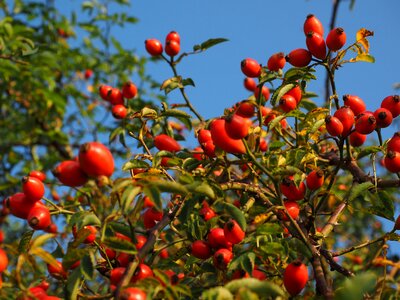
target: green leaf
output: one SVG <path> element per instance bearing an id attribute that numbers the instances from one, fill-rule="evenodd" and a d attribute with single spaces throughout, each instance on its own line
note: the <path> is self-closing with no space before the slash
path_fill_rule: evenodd
<path id="1" fill-rule="evenodd" d="M 139 168 L 148 169 L 150 168 L 150 165 L 146 162 L 142 160 L 136 159 L 131 159 L 131 160 L 125 163 L 122 168 L 123 171 L 127 171 L 133 169 Z"/>
<path id="2" fill-rule="evenodd" d="M 21 238 L 18 247 L 18 252 L 21 253 L 27 253 L 29 249 L 31 239 L 35 231 L 33 230 L 29 230 L 24 233 Z"/>
<path id="3" fill-rule="evenodd" d="M 254 252 L 246 252 L 237 257 L 231 262 L 229 266 L 229 270 L 232 270 L 241 269 L 248 273 L 248 274 L 252 274 L 252 272 L 254 268 L 256 256 Z"/>
<path id="4" fill-rule="evenodd" d="M 162 112 L 161 116 L 168 117 L 185 118 L 189 119 L 192 117 L 189 114 L 181 110 L 175 109 L 168 109 L 163 112 Z"/>
<path id="5" fill-rule="evenodd" d="M 216 287 L 209 289 L 202 292 L 201 299 L 206 300 L 233 300 L 234 298 L 232 294 L 227 288 L 221 287 Z"/>
<path id="6" fill-rule="evenodd" d="M 246 231 L 246 227 L 247 225 L 245 217 L 242 211 L 234 205 L 230 203 L 223 202 L 222 204 L 223 208 L 227 213 L 230 217 L 231 217 L 239 224 L 243 231 Z"/>
<path id="7" fill-rule="evenodd" d="M 283 243 L 273 242 L 266 242 L 264 241 L 260 243 L 259 249 L 266 254 L 272 256 L 281 256 L 285 254 L 285 249 L 282 244 Z"/>
<path id="8" fill-rule="evenodd" d="M 369 147 L 362 148 L 362 150 L 358 153 L 357 158 L 358 161 L 361 157 L 362 158 L 371 154 L 377 153 L 382 151 L 381 147 L 377 146 L 367 146 Z"/>
<path id="9" fill-rule="evenodd" d="M 153 203 L 155 204 L 155 208 L 159 211 L 163 210 L 162 209 L 162 201 L 160 192 L 158 188 L 154 186 L 150 185 L 148 185 L 143 188 L 143 190 L 144 194 L 148 196 Z"/>
<path id="10" fill-rule="evenodd" d="M 312 127 L 309 133 L 311 133 L 311 134 L 316 132 L 325 122 L 325 120 L 323 119 L 316 121 Z"/>
<path id="11" fill-rule="evenodd" d="M 121 197 L 121 208 L 123 212 L 128 212 L 129 209 L 135 198 L 141 191 L 141 187 L 137 186 L 128 186 L 130 187 L 126 188 Z"/>
<path id="12" fill-rule="evenodd" d="M 284 85 L 282 85 L 277 88 L 271 98 L 271 105 L 275 107 L 277 102 L 279 102 L 282 96 L 295 87 L 295 84 L 291 83 Z"/>
<path id="13" fill-rule="evenodd" d="M 189 217 L 193 211 L 197 201 L 195 197 L 190 197 L 190 198 L 184 201 L 183 206 L 179 215 L 178 218 L 181 223 L 185 224 L 189 218 Z"/>
<path id="14" fill-rule="evenodd" d="M 65 270 L 69 270 L 71 266 L 82 259 L 87 254 L 89 250 L 86 248 L 79 248 L 81 249 L 72 248 L 70 247 L 67 252 L 65 256 L 63 258 L 62 263 L 63 267 Z"/>
<path id="15" fill-rule="evenodd" d="M 256 234 L 259 235 L 275 235 L 279 233 L 283 232 L 282 228 L 279 224 L 273 223 L 265 223 L 257 227 Z"/>
<path id="16" fill-rule="evenodd" d="M 148 183 L 158 188 L 161 192 L 174 193 L 178 194 L 185 195 L 189 192 L 186 187 L 176 182 L 167 181 L 161 180 L 157 181 L 152 181 Z"/>
<path id="17" fill-rule="evenodd" d="M 270 151 L 277 150 L 286 145 L 286 143 L 282 141 L 275 141 L 271 143 L 268 146 L 268 147 Z"/>
<path id="18" fill-rule="evenodd" d="M 70 227 L 71 226 L 76 225 L 78 229 L 79 229 L 87 225 L 101 226 L 101 222 L 100 221 L 94 213 L 85 211 L 79 211 L 81 212 L 76 212 L 71 218 L 69 222 Z"/>
<path id="19" fill-rule="evenodd" d="M 351 190 L 348 200 L 350 203 L 364 192 L 373 187 L 375 185 L 370 182 L 365 182 L 358 185 L 354 186 Z"/>
<path id="20" fill-rule="evenodd" d="M 69 275 L 66 283 L 67 299 L 74 300 L 78 299 L 77 296 L 78 298 L 79 287 L 82 281 L 82 277 L 81 273 L 80 268 L 77 268 Z"/>
<path id="21" fill-rule="evenodd" d="M 183 86 L 188 86 L 188 85 L 192 86 L 196 86 L 195 85 L 194 81 L 190 78 L 185 78 L 187 79 L 183 79 L 182 82 Z"/>
<path id="22" fill-rule="evenodd" d="M 371 197 L 372 207 L 368 208 L 367 209 L 368 212 L 373 214 L 387 219 L 391 221 L 394 221 L 394 215 L 395 209 L 394 204 L 396 200 L 393 196 L 386 191 L 382 190 L 378 190 L 378 192 L 376 193 L 371 193 Z"/>
<path id="23" fill-rule="evenodd" d="M 376 275 L 370 272 L 364 273 L 351 278 L 346 278 L 341 286 L 336 289 L 335 299 L 339 300 L 344 299 L 363 299 L 366 293 L 373 291 L 376 285 L 377 278 Z"/>
<path id="24" fill-rule="evenodd" d="M 235 293 L 240 289 L 244 287 L 256 293 L 260 296 L 266 296 L 274 298 L 279 297 L 284 297 L 285 295 L 284 291 L 277 285 L 268 281 L 263 281 L 253 278 L 241 278 L 243 279 L 232 280 L 225 286 L 230 292 Z M 346 298 L 349 299 L 351 298 Z"/>
<path id="25" fill-rule="evenodd" d="M 108 247 L 114 250 L 122 252 L 129 254 L 133 254 L 133 255 L 137 253 L 137 249 L 133 243 L 123 239 L 121 239 L 117 237 L 107 237 L 103 240 L 103 244 Z"/>
<path id="26" fill-rule="evenodd" d="M 214 191 L 208 183 L 204 181 L 201 182 L 197 181 L 196 181 L 191 184 L 185 186 L 191 193 L 203 195 L 208 197 L 212 199 L 215 199 L 215 195 Z"/>
<path id="27" fill-rule="evenodd" d="M 95 259 L 93 253 L 94 252 L 89 252 L 89 254 L 84 256 L 81 260 L 80 266 L 81 272 L 85 278 L 85 279 L 90 280 L 92 280 L 94 277 L 94 273 L 96 262 L 95 264 Z"/>
<path id="28" fill-rule="evenodd" d="M 229 41 L 227 40 L 229 39 L 221 38 L 212 38 L 198 45 L 195 45 L 193 48 L 194 51 L 205 51 L 205 50 L 210 48 L 216 45 L 221 43 Z"/>
<path id="29" fill-rule="evenodd" d="M 160 90 L 164 90 L 165 94 L 167 94 L 177 88 L 183 88 L 182 78 L 181 76 L 177 76 L 165 80 L 162 84 L 160 88 Z"/>

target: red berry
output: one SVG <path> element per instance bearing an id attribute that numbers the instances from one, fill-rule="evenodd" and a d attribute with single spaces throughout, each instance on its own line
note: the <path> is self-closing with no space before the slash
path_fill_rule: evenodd
<path id="1" fill-rule="evenodd" d="M 286 61 L 288 62 L 295 67 L 304 67 L 308 65 L 311 61 L 312 56 L 310 52 L 306 49 L 298 48 L 299 49 L 292 50 L 286 57 Z"/>
<path id="2" fill-rule="evenodd" d="M 283 277 L 284 286 L 291 296 L 296 296 L 302 291 L 306 284 L 308 280 L 308 270 L 305 264 L 304 264 L 299 261 L 296 261 L 289 264 L 286 268 L 284 272 Z"/>
<path id="3" fill-rule="evenodd" d="M 157 211 L 154 207 L 151 207 L 146 210 L 143 215 L 143 219 L 144 225 L 146 229 L 150 229 L 152 228 L 161 220 L 163 216 L 163 212 L 161 212 Z"/>
<path id="4" fill-rule="evenodd" d="M 252 78 L 246 77 L 244 80 L 244 87 L 249 91 L 254 92 L 255 88 L 256 90 L 257 85 L 256 81 Z"/>
<path id="5" fill-rule="evenodd" d="M 393 118 L 396 118 L 399 114 L 400 116 L 400 96 L 398 95 L 391 95 L 393 96 L 388 96 L 383 99 L 381 105 L 382 108 L 385 108 L 389 110 L 392 114 Z"/>
<path id="6" fill-rule="evenodd" d="M 290 201 L 296 201 L 301 200 L 305 197 L 306 187 L 303 181 L 297 187 L 296 185 L 292 178 L 292 176 L 283 179 L 280 185 L 281 191 L 284 196 Z"/>
<path id="7" fill-rule="evenodd" d="M 106 101 L 110 101 L 109 100 L 108 96 L 110 92 L 112 89 L 112 87 L 108 85 L 100 85 L 99 88 L 99 93 L 101 98 Z"/>
<path id="8" fill-rule="evenodd" d="M 324 172 L 321 170 L 313 170 L 307 175 L 306 180 L 307 188 L 311 190 L 314 190 L 318 189 L 323 185 L 324 181 Z"/>
<path id="9" fill-rule="evenodd" d="M 206 143 L 207 142 L 212 141 L 211 132 L 209 130 L 205 129 L 200 129 L 197 133 L 198 140 L 200 144 Z"/>
<path id="10" fill-rule="evenodd" d="M 85 226 L 84 225 L 83 229 L 86 233 L 85 236 L 88 232 L 89 233 L 83 242 L 83 243 L 87 244 L 91 244 L 95 241 L 96 237 L 97 231 L 96 227 L 89 225 Z M 74 225 L 72 228 L 72 232 L 75 239 L 77 238 L 78 234 L 78 232 L 76 226 Z M 82 236 L 84 234 L 83 231 L 80 230 L 79 232 L 82 232 Z"/>
<path id="11" fill-rule="evenodd" d="M 42 181 L 38 178 L 29 176 L 26 176 L 22 178 L 22 188 L 27 200 L 31 202 L 35 202 L 41 200 L 45 193 L 45 187 Z"/>
<path id="12" fill-rule="evenodd" d="M 286 93 L 286 95 L 289 95 L 295 98 L 297 105 L 299 104 L 302 98 L 302 92 L 300 86 L 297 86 L 293 88 Z"/>
<path id="13" fill-rule="evenodd" d="M 279 71 L 279 69 L 283 69 L 283 68 L 286 63 L 286 61 L 285 56 L 283 52 L 279 52 L 274 54 L 268 59 L 267 66 L 270 71 Z"/>
<path id="14" fill-rule="evenodd" d="M 216 148 L 213 142 L 214 141 L 208 141 L 210 142 L 203 143 L 202 146 L 203 149 L 205 154 L 209 157 L 212 158 L 216 156 L 215 153 L 215 148 Z"/>
<path id="15" fill-rule="evenodd" d="M 124 101 L 122 93 L 120 89 L 116 88 L 112 88 L 108 93 L 108 97 L 107 95 L 109 102 L 113 105 L 119 105 L 117 104 L 123 105 L 124 103 Z"/>
<path id="16" fill-rule="evenodd" d="M 374 112 L 374 116 L 376 120 L 376 124 L 378 128 L 385 128 L 391 125 L 391 124 L 393 120 L 393 116 L 391 112 L 388 109 L 384 108 L 379 108 Z"/>
<path id="17" fill-rule="evenodd" d="M 27 219 L 28 216 L 32 208 L 37 207 L 43 207 L 44 205 L 39 201 L 35 202 L 31 202 L 26 199 L 26 197 L 24 193 L 16 193 L 5 200 L 5 206 L 10 209 L 10 213 L 15 216 L 22 219 Z"/>
<path id="18" fill-rule="evenodd" d="M 213 258 L 213 262 L 215 267 L 221 270 L 225 270 L 230 262 L 233 258 L 233 254 L 230 250 L 223 248 L 221 248 L 214 253 Z"/>
<path id="19" fill-rule="evenodd" d="M 360 132 L 355 131 L 351 133 L 349 137 L 350 141 L 350 145 L 354 147 L 359 147 L 363 145 L 366 140 L 367 136 L 367 135 L 359 133 Z"/>
<path id="20" fill-rule="evenodd" d="M 61 262 L 57 261 L 57 262 L 55 265 L 51 264 L 47 264 L 47 268 L 50 275 L 55 278 L 58 279 L 66 279 L 67 275 L 67 273 L 64 269 Z"/>
<path id="21" fill-rule="evenodd" d="M 32 170 L 29 174 L 30 177 L 34 177 L 38 178 L 42 182 L 46 180 L 46 174 L 40 171 L 36 170 Z"/>
<path id="22" fill-rule="evenodd" d="M 117 119 L 124 119 L 126 117 L 127 113 L 127 109 L 124 105 L 120 104 L 119 104 L 112 106 L 112 115 Z"/>
<path id="23" fill-rule="evenodd" d="M 397 133 L 394 133 L 393 137 L 388 141 L 387 146 L 387 151 L 393 151 L 400 152 L 400 132 L 395 132 Z"/>
<path id="24" fill-rule="evenodd" d="M 34 296 L 34 298 L 30 297 L 26 298 L 22 298 L 23 300 L 44 299 L 48 296 L 46 292 L 43 288 L 35 286 L 30 288 L 29 289 L 29 294 L 33 296 Z M 16 298 L 19 299 L 21 298 Z"/>
<path id="25" fill-rule="evenodd" d="M 165 51 L 168 55 L 172 57 L 172 56 L 176 56 L 180 51 L 180 44 L 178 42 L 174 41 L 168 41 L 165 46 Z"/>
<path id="26" fill-rule="evenodd" d="M 344 29 L 339 27 L 340 28 L 335 28 L 330 31 L 326 39 L 326 44 L 329 49 L 333 51 L 337 51 L 343 47 L 346 42 L 346 35 L 344 31 Z"/>
<path id="27" fill-rule="evenodd" d="M 153 277 L 153 272 L 151 268 L 147 265 L 142 263 L 140 264 L 139 264 L 131 280 L 132 282 L 136 282 L 143 279 L 151 277 Z"/>
<path id="28" fill-rule="evenodd" d="M 350 108 L 353 112 L 355 116 L 366 111 L 366 107 L 365 103 L 360 97 L 353 95 L 344 95 L 343 98 L 344 104 L 345 106 L 349 106 Z"/>
<path id="29" fill-rule="evenodd" d="M 129 81 L 124 84 L 122 88 L 122 94 L 124 98 L 130 99 L 134 98 L 137 94 L 137 88 L 135 84 Z"/>
<path id="30" fill-rule="evenodd" d="M 261 91 L 261 93 L 264 99 L 262 100 L 267 101 L 270 97 L 270 91 L 266 86 L 262 86 Z M 260 88 L 258 87 L 257 86 L 254 92 L 254 96 L 256 97 L 257 100 L 259 98 L 259 94 Z"/>
<path id="31" fill-rule="evenodd" d="M 199 214 L 203 217 L 205 221 L 207 221 L 216 216 L 216 214 L 213 209 L 209 207 L 208 203 L 205 201 L 203 201 L 202 205 L 202 209 L 200 209 Z"/>
<path id="32" fill-rule="evenodd" d="M 339 119 L 335 117 L 331 116 L 328 116 L 325 118 L 326 128 L 328 132 L 331 136 L 340 136 L 343 132 L 343 125 Z"/>
<path id="33" fill-rule="evenodd" d="M 208 240 L 209 244 L 212 248 L 217 249 L 223 248 L 230 249 L 232 248 L 232 243 L 227 240 L 225 236 L 224 229 L 222 228 L 214 228 L 212 229 L 211 229 L 208 235 Z"/>
<path id="34" fill-rule="evenodd" d="M 314 15 L 313 14 L 309 14 L 306 19 L 303 26 L 304 34 L 306 35 L 310 32 L 314 32 L 319 34 L 320 36 L 324 36 L 324 29 L 322 24 L 318 18 Z"/>
<path id="35" fill-rule="evenodd" d="M 342 135 L 343 137 L 347 137 L 351 130 L 353 126 L 354 122 L 354 116 L 355 118 L 353 111 L 347 106 L 343 106 L 334 113 L 334 117 L 338 118 L 341 122 L 343 126 L 343 130 Z"/>
<path id="36" fill-rule="evenodd" d="M 0 273 L 4 272 L 6 269 L 8 265 L 8 257 L 5 251 L 1 248 L 0 249 Z"/>
<path id="37" fill-rule="evenodd" d="M 181 147 L 177 141 L 173 138 L 165 134 L 160 134 L 154 138 L 154 143 L 157 149 L 161 151 L 162 150 L 168 151 L 171 152 L 176 152 L 181 150 Z"/>
<path id="38" fill-rule="evenodd" d="M 226 122 L 225 123 L 225 128 L 226 132 L 230 138 L 235 139 L 240 139 L 244 138 L 248 135 L 252 122 L 249 118 L 245 118 L 239 115 L 235 114 L 234 114 L 225 118 Z"/>
<path id="39" fill-rule="evenodd" d="M 241 140 L 237 140 L 230 138 L 225 129 L 225 120 L 221 118 L 212 121 L 210 125 L 210 130 L 213 142 L 216 146 L 229 153 L 240 154 L 244 154 L 246 151 L 244 144 Z"/>
<path id="40" fill-rule="evenodd" d="M 163 51 L 163 47 L 160 41 L 156 39 L 148 39 L 146 40 L 145 41 L 145 47 L 148 53 L 153 56 L 157 56 L 161 55 Z"/>
<path id="41" fill-rule="evenodd" d="M 206 241 L 198 240 L 194 242 L 193 242 L 191 246 L 191 252 L 194 257 L 201 259 L 207 259 L 211 257 L 212 255 L 211 249 L 209 244 Z"/>
<path id="42" fill-rule="evenodd" d="M 114 171 L 114 159 L 109 149 L 104 145 L 98 142 L 89 142 L 82 145 L 79 150 L 79 162 L 80 166 L 85 173 L 89 176 L 95 177 L 100 176 L 111 176 Z"/>
<path id="43" fill-rule="evenodd" d="M 86 69 L 84 73 L 85 80 L 86 79 L 90 79 L 88 78 L 92 77 L 93 73 L 93 70 L 89 69 Z"/>
<path id="44" fill-rule="evenodd" d="M 74 187 L 80 186 L 85 184 L 88 180 L 87 176 L 80 167 L 79 163 L 74 160 L 62 161 L 58 166 L 57 165 L 52 172 L 55 177 L 63 184 L 67 186 Z"/>
<path id="45" fill-rule="evenodd" d="M 251 58 L 247 58 L 241 61 L 241 69 L 244 74 L 248 77 L 253 78 L 258 77 L 261 75 L 261 71 L 262 69 L 259 63 L 255 60 Z"/>
<path id="46" fill-rule="evenodd" d="M 120 297 L 121 300 L 145 300 L 147 297 L 146 293 L 142 290 L 138 288 L 133 287 L 129 287 L 127 288 L 126 288 L 121 292 Z"/>
<path id="47" fill-rule="evenodd" d="M 400 152 L 393 151 L 389 151 L 386 155 L 384 159 L 384 164 L 387 170 L 393 173 L 397 173 L 400 172 Z"/>
<path id="48" fill-rule="evenodd" d="M 300 208 L 297 202 L 293 201 L 285 201 L 284 205 L 288 213 L 293 219 L 297 219 L 298 216 L 300 211 Z M 284 210 L 280 210 L 279 212 L 279 216 L 282 221 L 288 221 L 289 219 L 289 218 Z"/>
<path id="49" fill-rule="evenodd" d="M 293 96 L 286 94 L 282 96 L 279 102 L 279 108 L 282 110 L 286 113 L 287 113 L 297 108 L 297 104 L 296 100 Z"/>
<path id="50" fill-rule="evenodd" d="M 264 152 L 268 150 L 268 144 L 266 140 L 264 139 L 260 139 L 260 142 L 259 147 L 262 152 Z"/>
<path id="51" fill-rule="evenodd" d="M 235 112 L 238 115 L 245 118 L 250 118 L 254 116 L 255 110 L 255 105 L 249 101 L 245 100 L 241 101 L 243 102 L 240 102 Z"/>
<path id="52" fill-rule="evenodd" d="M 326 56 L 326 45 L 323 36 L 315 32 L 311 31 L 306 34 L 306 44 L 308 49 L 314 57 L 324 60 Z"/>
<path id="53" fill-rule="evenodd" d="M 224 234 L 227 241 L 233 244 L 237 244 L 241 242 L 244 238 L 245 237 L 245 233 L 240 226 L 235 220 L 231 220 L 226 223 L 225 222 L 224 230 Z"/>
<path id="54" fill-rule="evenodd" d="M 51 220 L 50 213 L 48 208 L 44 206 L 41 206 L 37 207 L 33 207 L 30 211 L 27 218 L 28 223 L 33 229 L 38 230 L 43 230 L 47 228 L 51 225 Z"/>
<path id="55" fill-rule="evenodd" d="M 125 272 L 126 268 L 124 267 L 119 267 L 112 269 L 110 272 L 110 283 L 113 285 L 118 285 L 120 282 Z"/>
<path id="56" fill-rule="evenodd" d="M 165 43 L 167 43 L 169 41 L 174 41 L 178 43 L 180 43 L 180 38 L 179 34 L 175 31 L 172 31 L 168 33 L 166 37 Z"/>
<path id="57" fill-rule="evenodd" d="M 366 112 L 359 114 L 356 119 L 355 125 L 355 129 L 358 133 L 363 134 L 368 134 L 374 131 L 376 127 L 376 120 L 372 112 Z"/>

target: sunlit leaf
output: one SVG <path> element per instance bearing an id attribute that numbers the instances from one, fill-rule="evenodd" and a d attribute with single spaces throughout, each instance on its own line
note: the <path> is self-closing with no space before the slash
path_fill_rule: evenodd
<path id="1" fill-rule="evenodd" d="M 196 51 L 203 51 L 212 47 L 216 45 L 221 43 L 226 42 L 229 40 L 225 38 L 211 38 L 213 39 L 208 39 L 208 40 L 200 44 L 193 46 L 193 50 Z"/>

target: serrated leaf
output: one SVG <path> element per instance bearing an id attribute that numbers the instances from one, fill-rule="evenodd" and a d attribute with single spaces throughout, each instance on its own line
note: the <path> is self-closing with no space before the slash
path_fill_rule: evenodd
<path id="1" fill-rule="evenodd" d="M 369 155 L 372 154 L 380 152 L 382 150 L 381 147 L 377 146 L 367 146 L 369 147 L 362 148 L 362 150 L 358 153 L 357 158 L 358 161 L 359 159 Z"/>
<path id="2" fill-rule="evenodd" d="M 309 133 L 311 134 L 316 132 L 325 122 L 325 120 L 323 119 L 316 121 L 312 127 Z"/>
<path id="3" fill-rule="evenodd" d="M 83 227 L 84 226 L 89 225 L 100 226 L 101 224 L 100 220 L 99 220 L 95 214 L 90 212 L 84 211 L 79 211 L 81 212 L 76 212 L 71 218 L 69 222 L 70 227 L 71 226 L 76 225 L 78 229 Z"/>
<path id="4" fill-rule="evenodd" d="M 367 208 L 368 212 L 373 214 L 387 219 L 391 221 L 394 221 L 394 215 L 395 209 L 394 205 L 395 201 L 396 201 L 392 195 L 387 192 L 383 190 L 378 190 L 378 192 L 376 193 L 371 194 L 371 201 L 373 205 L 369 208 Z"/>
<path id="5" fill-rule="evenodd" d="M 193 48 L 194 51 L 204 51 L 216 45 L 221 43 L 229 41 L 227 40 L 229 39 L 221 38 L 211 38 L 202 43 L 198 45 L 195 45 Z"/>
<path id="6" fill-rule="evenodd" d="M 153 203 L 155 204 L 155 208 L 159 211 L 163 210 L 162 209 L 162 204 L 161 195 L 159 190 L 157 187 L 150 185 L 148 185 L 143 188 L 143 190 L 144 194 L 148 196 Z"/>
<path id="7" fill-rule="evenodd" d="M 266 254 L 272 256 L 280 256 L 284 255 L 285 249 L 281 243 L 273 242 L 263 242 L 259 247 L 260 250 Z"/>
<path id="8" fill-rule="evenodd" d="M 190 214 L 192 213 L 197 201 L 195 197 L 190 197 L 190 198 L 184 201 L 183 206 L 180 213 L 178 217 L 179 221 L 183 224 L 185 224 L 189 218 Z"/>
<path id="9" fill-rule="evenodd" d="M 246 231 L 246 227 L 247 225 L 245 217 L 242 211 L 234 205 L 230 203 L 225 203 L 224 201 L 223 206 L 224 210 L 228 213 L 228 215 L 234 219 L 239 225 L 242 229 L 244 231 Z"/>
<path id="10" fill-rule="evenodd" d="M 208 183 L 204 181 L 200 182 L 198 181 L 196 181 L 191 184 L 185 186 L 191 193 L 203 195 L 209 197 L 210 199 L 214 199 L 215 198 L 215 194 L 213 189 L 212 188 Z"/>
<path id="11" fill-rule="evenodd" d="M 335 299 L 339 300 L 340 299 L 363 299 L 366 293 L 367 293 L 375 289 L 377 279 L 376 275 L 370 272 L 367 272 L 362 274 L 355 276 L 351 278 L 346 278 L 341 286 L 337 287 L 335 293 Z"/>
<path id="12" fill-rule="evenodd" d="M 280 126 L 280 121 L 286 118 L 286 116 L 282 116 L 284 115 L 280 116 L 279 116 L 273 119 L 268 125 L 269 130 L 271 130 L 278 126 L 279 124 Z"/>
<path id="13" fill-rule="evenodd" d="M 230 270 L 242 269 L 243 270 L 249 274 L 252 274 L 253 268 L 254 270 L 256 256 L 254 252 L 245 252 L 236 258 L 232 261 L 229 267 Z"/>
<path id="14" fill-rule="evenodd" d="M 296 86 L 296 85 L 292 83 L 288 83 L 290 84 L 282 85 L 278 88 L 275 91 L 271 98 L 271 104 L 272 106 L 276 106 L 276 103 L 280 101 L 281 97 Z"/>
<path id="15" fill-rule="evenodd" d="M 166 116 L 180 118 L 185 118 L 189 119 L 192 117 L 189 114 L 181 110 L 175 109 L 168 109 L 163 112 L 162 112 L 161 116 Z"/>
<path id="16" fill-rule="evenodd" d="M 285 294 L 284 291 L 277 285 L 268 281 L 262 281 L 255 278 L 241 278 L 243 279 L 232 280 L 225 286 L 230 292 L 235 293 L 240 289 L 244 287 L 256 293 L 261 296 L 269 295 L 267 296 L 269 297 L 275 298 L 279 296 L 284 298 Z"/>
<path id="17" fill-rule="evenodd" d="M 121 208 L 123 212 L 128 212 L 128 210 L 135 198 L 141 191 L 142 190 L 141 187 L 137 186 L 128 186 L 130 187 L 126 188 L 121 197 Z"/>
<path id="18" fill-rule="evenodd" d="M 142 160 L 136 159 L 131 159 L 131 160 L 125 163 L 122 168 L 123 171 L 126 171 L 137 168 L 142 168 L 146 169 L 150 168 L 150 165 L 146 162 Z"/>
<path id="19" fill-rule="evenodd" d="M 91 280 L 94 278 L 95 262 L 94 256 L 92 252 L 89 252 L 89 254 L 84 256 L 81 260 L 80 266 L 81 272 L 81 273 L 87 280 Z"/>
<path id="20" fill-rule="evenodd" d="M 153 109 L 148 107 L 144 107 L 143 109 L 142 107 L 141 114 L 140 112 L 141 117 L 146 118 L 153 119 L 157 118 L 157 111 Z"/>
<path id="21" fill-rule="evenodd" d="M 108 247 L 114 250 L 122 252 L 129 254 L 133 254 L 133 255 L 137 253 L 137 250 L 135 246 L 132 242 L 116 237 L 107 237 L 103 240 L 103 244 Z"/>
<path id="22" fill-rule="evenodd" d="M 18 247 L 18 252 L 21 253 L 27 253 L 29 248 L 31 239 L 35 231 L 33 230 L 29 230 L 24 233 L 21 238 Z"/>
<path id="23" fill-rule="evenodd" d="M 160 88 L 160 90 L 164 90 L 165 94 L 167 94 L 177 88 L 182 88 L 184 87 L 182 83 L 182 78 L 181 76 L 177 76 L 165 80 L 162 84 Z"/>
<path id="24" fill-rule="evenodd" d="M 353 187 L 351 191 L 349 196 L 348 201 L 351 202 L 364 192 L 373 187 L 375 185 L 370 182 L 365 182 L 363 183 L 362 183 Z"/>
<path id="25" fill-rule="evenodd" d="M 202 292 L 201 299 L 206 300 L 232 300 L 234 299 L 232 293 L 227 289 L 223 287 L 213 287 L 215 288 L 211 288 Z"/>

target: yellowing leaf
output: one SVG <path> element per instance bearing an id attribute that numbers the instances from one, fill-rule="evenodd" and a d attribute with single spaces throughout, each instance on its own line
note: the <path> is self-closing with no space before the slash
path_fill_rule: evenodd
<path id="1" fill-rule="evenodd" d="M 369 43 L 366 37 L 373 36 L 375 32 L 371 31 L 370 31 L 364 28 L 362 28 L 357 32 L 356 36 L 356 40 L 358 44 L 359 42 L 364 48 L 366 53 L 370 52 L 369 51 Z"/>

